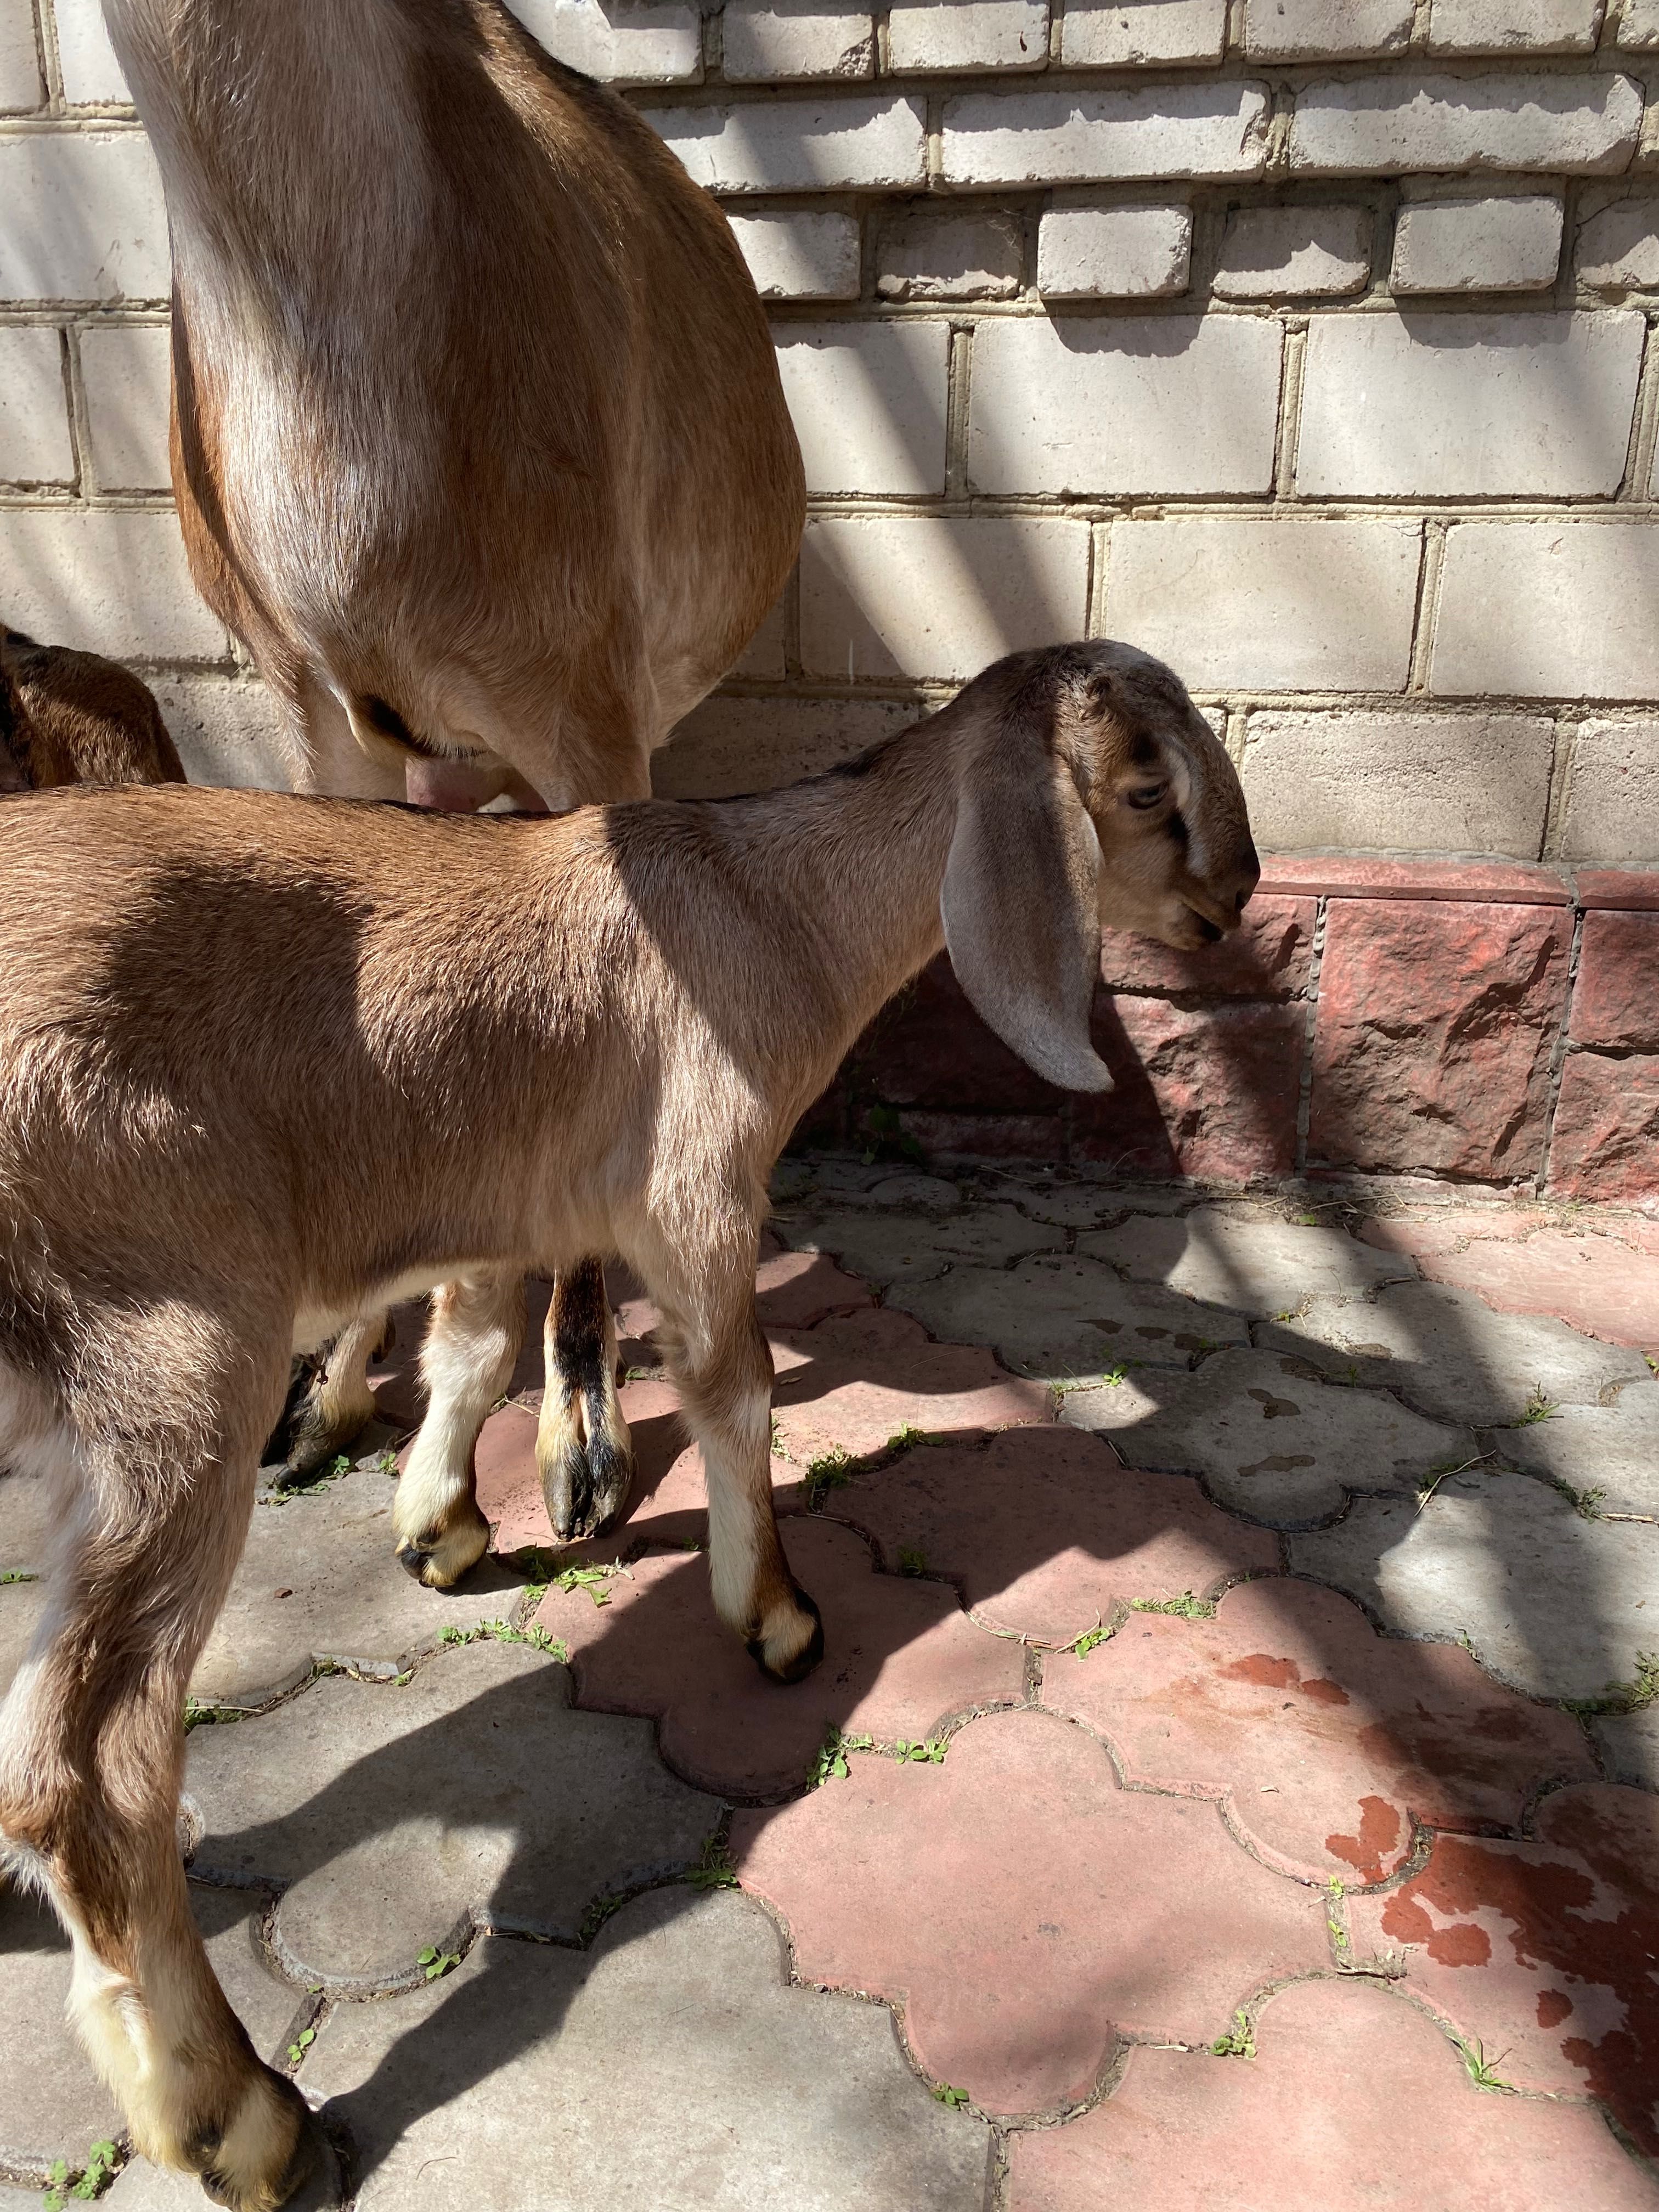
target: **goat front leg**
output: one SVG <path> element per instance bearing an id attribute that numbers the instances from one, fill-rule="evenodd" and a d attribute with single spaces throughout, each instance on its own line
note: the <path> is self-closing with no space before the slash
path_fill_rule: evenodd
<path id="1" fill-rule="evenodd" d="M 489 1543 L 489 1525 L 476 1503 L 475 1448 L 482 1424 L 510 1380 L 526 1327 L 522 1279 L 493 1274 L 447 1284 L 435 1291 L 421 1360 L 428 1406 L 398 1487 L 393 1515 L 397 1558 L 408 1571 L 430 1589 L 448 1589 L 483 1555 Z"/>
<path id="2" fill-rule="evenodd" d="M 631 1439 L 617 1389 L 617 1336 L 600 1261 L 589 1258 L 558 1275 L 548 1310 L 544 1340 L 544 1389 L 535 1451 L 545 1502 L 556 1537 L 567 1543 L 600 1534 L 617 1518 L 628 1499 L 635 1472 Z"/>
<path id="3" fill-rule="evenodd" d="M 376 1400 L 367 1377 L 368 1364 L 390 1346 L 392 1325 L 389 1316 L 383 1312 L 350 1322 L 294 1379 L 283 1413 L 264 1453 L 265 1464 L 280 1466 L 276 1486 L 283 1488 L 304 1481 L 354 1442 L 375 1412 Z"/>
<path id="4" fill-rule="evenodd" d="M 668 1343 L 670 1367 L 680 1386 L 686 1418 L 703 1456 L 708 1501 L 710 1577 L 716 1612 L 742 1638 L 763 1672 L 781 1684 L 799 1680 L 823 1656 L 823 1638 L 819 1608 L 793 1578 L 782 1548 L 773 1501 L 770 1471 L 772 1360 L 754 1305 L 752 1262 L 738 1290 Z"/>

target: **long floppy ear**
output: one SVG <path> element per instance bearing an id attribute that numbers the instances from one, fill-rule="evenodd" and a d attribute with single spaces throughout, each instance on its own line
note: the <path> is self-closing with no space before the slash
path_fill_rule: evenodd
<path id="1" fill-rule="evenodd" d="M 1098 902 L 1099 843 L 1073 779 L 1038 726 L 1008 717 L 997 752 L 982 751 L 962 793 L 940 898 L 946 943 L 957 978 L 981 1018 L 1036 1072 L 1063 1089 L 1101 1093 L 1113 1088 L 1112 1078 L 1091 1042 L 1090 1018 L 1100 958 Z"/>

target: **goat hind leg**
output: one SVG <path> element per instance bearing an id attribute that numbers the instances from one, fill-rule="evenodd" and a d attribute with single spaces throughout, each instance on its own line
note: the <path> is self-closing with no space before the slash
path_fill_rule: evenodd
<path id="1" fill-rule="evenodd" d="M 367 1365 L 390 1343 L 390 1316 L 381 1313 L 350 1322 L 294 1379 L 284 1409 L 264 1454 L 265 1462 L 281 1467 L 275 1486 L 286 1487 L 305 1481 L 354 1441 L 375 1413 L 375 1395 L 367 1378 Z"/>
<path id="2" fill-rule="evenodd" d="M 600 1261 L 587 1258 L 558 1276 L 548 1310 L 544 1342 L 544 1388 L 536 1449 L 544 1499 L 555 1534 L 562 1543 L 599 1535 L 616 1520 L 627 1502 L 634 1475 L 633 1444 L 617 1390 L 617 1338 Z"/>
<path id="3" fill-rule="evenodd" d="M 523 1335 L 526 1313 L 521 1279 L 490 1274 L 445 1285 L 434 1294 L 432 1315 L 421 1358 L 428 1407 L 398 1486 L 393 1518 L 398 1560 L 429 1588 L 449 1589 L 488 1549 L 490 1527 L 476 1504 L 475 1447 L 482 1424 L 509 1380 Z"/>

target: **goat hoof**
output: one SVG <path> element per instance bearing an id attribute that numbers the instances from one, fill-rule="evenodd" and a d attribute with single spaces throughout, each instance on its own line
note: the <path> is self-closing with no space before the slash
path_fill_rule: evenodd
<path id="1" fill-rule="evenodd" d="M 801 1680 L 817 1667 L 824 1654 L 824 1638 L 820 1611 L 807 1592 L 796 1588 L 789 1614 L 769 1622 L 762 1634 L 749 1640 L 747 1649 L 768 1678 L 784 1686 Z"/>
<path id="2" fill-rule="evenodd" d="M 634 1461 L 631 1450 L 599 1434 L 570 1440 L 562 1446 L 544 1484 L 550 1519 L 559 1543 L 568 1544 L 600 1536 L 617 1522 L 626 1504 L 633 1485 Z"/>
<path id="3" fill-rule="evenodd" d="M 394 1553 L 400 1565 L 425 1587 L 440 1590 L 450 1589 L 489 1549 L 490 1525 L 474 1504 L 458 1513 L 447 1528 L 423 1531 L 419 1537 L 401 1539 Z"/>
<path id="4" fill-rule="evenodd" d="M 211 2142 L 214 2161 L 198 2172 L 209 2200 L 234 2212 L 329 2212 L 343 2203 L 345 2194 L 337 2159 L 318 2119 L 293 2083 L 269 2069 L 261 2069 L 261 2079 L 218 2140 L 210 2130 L 201 2137 L 204 2149 Z"/>

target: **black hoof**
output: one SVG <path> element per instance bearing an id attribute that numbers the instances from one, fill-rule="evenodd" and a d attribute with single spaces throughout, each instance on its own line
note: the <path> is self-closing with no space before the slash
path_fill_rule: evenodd
<path id="1" fill-rule="evenodd" d="M 395 1554 L 398 1563 L 414 1578 L 420 1582 L 425 1567 L 432 1555 L 430 1548 L 423 1548 L 413 1543 L 406 1542 L 398 1546 Z"/>
<path id="2" fill-rule="evenodd" d="M 634 1464 L 631 1454 L 618 1449 L 605 1438 L 594 1438 L 581 1445 L 572 1445 L 561 1455 L 558 1486 L 561 1510 L 550 1512 L 555 1534 L 562 1544 L 586 1540 L 604 1534 L 619 1519 L 632 1489 Z"/>
<path id="3" fill-rule="evenodd" d="M 784 1686 L 798 1683 L 817 1667 L 824 1654 L 824 1638 L 821 1613 L 815 1601 L 803 1590 L 797 1589 L 794 1594 L 798 1605 L 812 1616 L 813 1626 L 811 1637 L 799 1652 L 778 1668 L 770 1664 L 765 1656 L 763 1638 L 750 1639 L 745 1646 L 768 1680 Z"/>

